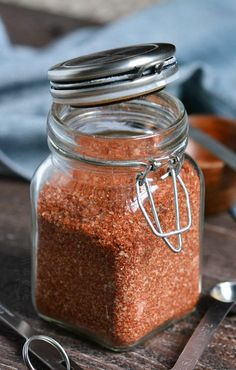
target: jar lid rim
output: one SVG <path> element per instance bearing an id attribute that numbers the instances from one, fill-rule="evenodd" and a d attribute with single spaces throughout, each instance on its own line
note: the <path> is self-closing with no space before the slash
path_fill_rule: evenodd
<path id="1" fill-rule="evenodd" d="M 60 103 L 66 103 L 79 106 L 90 106 L 104 104 L 131 98 L 142 95 L 161 89 L 174 79 L 176 79 L 177 65 L 175 55 L 175 45 L 164 43 L 153 43 L 151 44 L 143 44 L 108 50 L 68 60 L 51 67 L 48 72 L 48 77 L 51 82 L 51 93 L 55 102 Z"/>

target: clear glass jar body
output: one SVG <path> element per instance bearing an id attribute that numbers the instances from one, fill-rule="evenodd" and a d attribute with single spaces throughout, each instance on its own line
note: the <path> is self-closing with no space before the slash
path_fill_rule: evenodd
<path id="1" fill-rule="evenodd" d="M 49 145 L 53 153 L 37 170 L 31 184 L 33 231 L 33 301 L 38 314 L 42 317 L 84 335 L 113 350 L 122 350 L 133 346 L 160 328 L 192 311 L 198 299 L 201 287 L 201 231 L 203 204 L 203 189 L 202 178 L 198 168 L 191 158 L 183 156 L 187 141 L 188 126 L 186 114 L 181 103 L 167 94 L 159 93 L 144 98 L 102 107 L 83 109 L 69 106 L 53 105 L 49 118 Z M 181 253 L 173 253 L 163 240 L 152 233 L 139 207 L 135 185 L 139 173 L 143 172 L 150 159 L 167 157 L 176 150 L 180 159 L 179 173 L 187 188 L 190 201 L 192 221 L 190 229 L 182 234 L 183 247 Z M 164 176 L 169 171 L 164 158 L 163 164 L 157 170 L 148 172 L 148 180 L 163 231 L 174 230 L 176 225 L 171 176 Z M 180 227 L 187 223 L 186 201 L 182 190 L 179 186 Z M 148 214 L 152 218 L 146 191 L 141 187 L 141 197 Z M 171 243 L 176 244 L 177 236 L 170 236 Z"/>

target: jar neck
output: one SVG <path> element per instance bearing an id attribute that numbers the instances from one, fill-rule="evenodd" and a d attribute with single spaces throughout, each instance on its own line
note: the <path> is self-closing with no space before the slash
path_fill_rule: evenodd
<path id="1" fill-rule="evenodd" d="M 156 159 L 163 159 L 175 156 L 181 158 L 187 145 L 188 129 L 187 116 L 184 107 L 180 101 L 163 92 L 116 104 L 89 108 L 80 108 L 67 105 L 53 104 L 48 119 L 48 128 L 49 146 L 52 151 L 57 153 L 63 157 L 84 162 L 95 165 L 113 167 L 136 167 Z"/>

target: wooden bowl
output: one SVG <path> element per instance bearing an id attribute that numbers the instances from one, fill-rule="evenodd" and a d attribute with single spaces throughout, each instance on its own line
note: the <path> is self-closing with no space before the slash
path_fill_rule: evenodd
<path id="1" fill-rule="evenodd" d="M 236 172 L 225 164 L 224 162 L 212 154 L 200 145 L 191 139 L 190 140 L 187 149 L 187 153 L 191 155 L 196 161 L 202 170 L 204 175 L 206 188 L 205 203 L 205 213 L 206 215 L 220 212 L 229 209 L 236 200 Z M 189 124 L 198 128 L 233 150 L 236 151 L 236 121 L 220 117 L 209 115 L 189 115 Z"/>

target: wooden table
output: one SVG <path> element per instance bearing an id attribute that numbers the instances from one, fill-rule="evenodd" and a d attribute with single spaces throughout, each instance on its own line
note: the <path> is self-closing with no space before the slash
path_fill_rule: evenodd
<path id="1" fill-rule="evenodd" d="M 155 370 L 166 370 L 171 368 L 177 359 L 186 342 L 191 335 L 206 308 L 203 301 L 199 306 L 198 310 L 187 318 L 170 327 L 134 350 L 124 353 L 113 353 L 87 341 L 78 338 L 66 331 L 52 326 L 38 318 L 32 306 L 30 294 L 30 257 L 31 253 L 30 234 L 30 219 L 29 184 L 13 178 L 2 178 L 0 180 L 0 291 L 0 301 L 6 305 L 12 310 L 17 312 L 32 325 L 42 333 L 52 336 L 62 344 L 73 359 L 80 364 L 83 369 L 112 370 Z M 217 281 L 236 278 L 236 234 L 235 223 L 227 213 L 206 219 L 205 228 L 203 270 L 203 285 L 206 290 Z M 6 5 L 0 3 L 0 11 L 9 27 L 12 40 L 16 42 L 38 45 L 43 45 L 59 34 L 79 26 L 83 26 L 85 22 L 71 19 L 45 15 L 16 7 L 10 8 Z M 230 315 L 224 321 L 197 366 L 197 370 L 231 370 L 236 369 L 236 319 L 235 315 Z M 0 370 L 25 370 L 21 355 L 22 341 L 10 330 L 0 323 Z M 32 30 L 30 37 L 23 26 L 31 18 Z M 11 14 L 18 14 L 18 22 L 12 22 Z M 41 29 L 40 38 L 36 37 L 38 27 Z M 41 366 L 39 370 L 45 370 Z"/>

